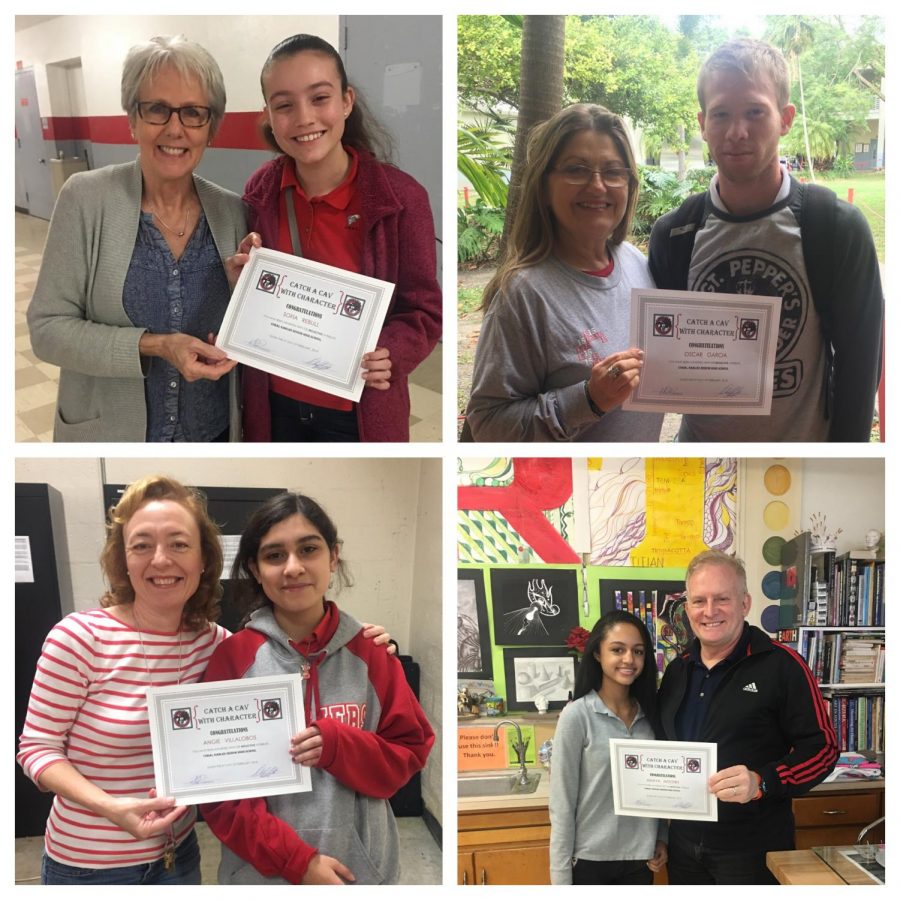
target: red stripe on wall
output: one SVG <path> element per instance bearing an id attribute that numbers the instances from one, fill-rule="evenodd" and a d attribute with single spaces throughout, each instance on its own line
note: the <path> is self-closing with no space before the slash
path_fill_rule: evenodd
<path id="1" fill-rule="evenodd" d="M 88 120 L 83 117 L 54 117 L 46 120 L 48 126 L 44 129 L 43 136 L 45 140 L 90 140 Z"/>
<path id="2" fill-rule="evenodd" d="M 134 144 L 129 123 L 125 115 L 111 116 L 53 117 L 45 118 L 46 126 L 43 130 L 43 139 L 48 140 L 81 140 L 104 144 Z M 267 149 L 258 131 L 258 124 L 262 115 L 260 111 L 226 113 L 211 146 L 220 149 L 261 150 Z"/>
<path id="3" fill-rule="evenodd" d="M 213 148 L 252 150 L 263 150 L 268 149 L 259 133 L 258 125 L 263 115 L 261 111 L 227 113 L 222 122 L 212 144 Z"/>

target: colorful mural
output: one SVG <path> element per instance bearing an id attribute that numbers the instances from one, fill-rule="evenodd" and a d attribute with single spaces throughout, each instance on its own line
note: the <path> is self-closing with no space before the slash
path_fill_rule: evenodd
<path id="1" fill-rule="evenodd" d="M 735 545 L 737 490 L 737 462 L 734 458 L 698 459 L 595 458 L 584 460 L 524 458 L 459 459 L 457 533 L 459 563 L 476 564 L 522 564 L 587 562 L 592 565 L 670 567 L 684 566 L 693 554 L 709 546 L 728 551 Z M 576 547 L 575 528 L 578 509 L 587 510 L 590 531 L 583 548 Z M 573 479 L 573 467 L 587 474 L 586 480 Z M 575 497 L 573 484 L 587 484 Z M 583 561 L 581 553 L 589 547 L 590 552 Z"/>

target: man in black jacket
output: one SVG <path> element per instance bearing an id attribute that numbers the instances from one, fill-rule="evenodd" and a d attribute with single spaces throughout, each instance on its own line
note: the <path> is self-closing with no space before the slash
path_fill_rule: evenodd
<path id="1" fill-rule="evenodd" d="M 671 884 L 775 884 L 766 866 L 767 851 L 794 849 L 794 824 L 790 798 L 804 794 L 831 773 L 838 756 L 836 737 L 827 708 L 812 673 L 795 650 L 771 640 L 763 631 L 744 622 L 751 603 L 742 561 L 712 549 L 695 556 L 686 572 L 686 609 L 695 637 L 687 651 L 667 665 L 658 696 L 658 736 L 665 739 L 716 743 L 719 769 L 709 780 L 709 789 L 718 798 L 718 822 L 671 821 L 669 836 L 668 876 Z"/>

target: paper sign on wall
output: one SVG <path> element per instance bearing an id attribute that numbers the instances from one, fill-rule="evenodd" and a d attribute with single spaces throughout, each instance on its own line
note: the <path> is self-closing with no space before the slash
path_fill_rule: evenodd
<path id="1" fill-rule="evenodd" d="M 15 583 L 34 583 L 34 574 L 29 536 L 17 536 L 15 538 Z"/>
<path id="2" fill-rule="evenodd" d="M 506 768 L 507 764 L 505 748 L 502 740 L 493 742 L 493 728 L 487 727 L 458 728 L 458 771 L 474 771 Z"/>

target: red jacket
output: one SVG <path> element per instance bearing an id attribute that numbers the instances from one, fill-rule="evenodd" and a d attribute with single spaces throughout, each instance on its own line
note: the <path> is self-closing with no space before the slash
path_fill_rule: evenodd
<path id="1" fill-rule="evenodd" d="M 364 389 L 356 409 L 361 441 L 409 441 L 410 405 L 407 376 L 428 356 L 441 335 L 442 309 L 441 290 L 436 278 L 436 245 L 432 214 L 426 191 L 414 178 L 360 150 L 357 177 L 364 231 L 361 273 L 396 285 L 377 345 L 389 348 L 392 364 L 391 387 L 387 390 Z M 283 168 L 290 158 L 282 155 L 259 168 L 247 182 L 243 198 L 248 207 L 248 227 L 261 235 L 264 247 L 277 247 L 280 190 Z M 271 420 L 268 396 L 268 374 L 243 366 L 243 440 L 260 443 L 271 440 Z"/>

